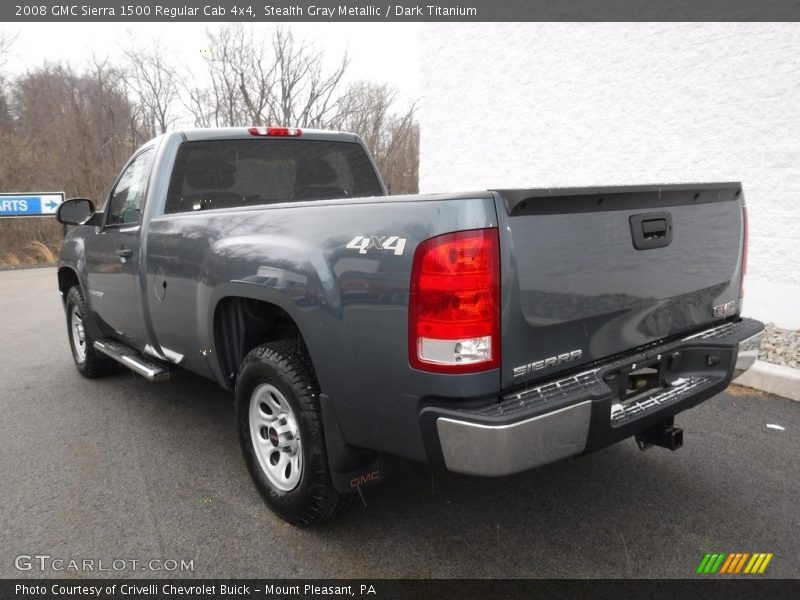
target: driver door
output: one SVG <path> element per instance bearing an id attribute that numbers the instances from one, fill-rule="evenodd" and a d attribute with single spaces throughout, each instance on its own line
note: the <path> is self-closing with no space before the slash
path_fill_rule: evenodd
<path id="1" fill-rule="evenodd" d="M 145 329 L 142 321 L 138 277 L 141 217 L 155 149 L 149 148 L 135 156 L 124 169 L 110 195 L 106 207 L 103 224 L 96 235 L 86 240 L 87 269 L 90 305 L 98 321 L 109 334 L 138 348 L 145 344 Z"/>

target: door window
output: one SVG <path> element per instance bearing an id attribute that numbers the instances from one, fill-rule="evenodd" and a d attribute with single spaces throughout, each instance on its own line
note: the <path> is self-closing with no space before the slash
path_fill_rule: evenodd
<path id="1" fill-rule="evenodd" d="M 128 165 L 111 194 L 110 206 L 106 226 L 116 226 L 139 223 L 147 184 L 154 153 L 152 148 L 141 153 Z"/>

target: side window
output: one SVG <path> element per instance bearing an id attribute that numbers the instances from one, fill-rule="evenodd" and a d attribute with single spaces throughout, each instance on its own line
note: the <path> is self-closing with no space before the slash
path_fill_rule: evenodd
<path id="1" fill-rule="evenodd" d="M 139 222 L 147 183 L 152 163 L 154 152 L 152 148 L 145 151 L 135 158 L 133 162 L 128 165 L 111 194 L 110 206 L 106 225 L 117 225 L 134 224 Z"/>

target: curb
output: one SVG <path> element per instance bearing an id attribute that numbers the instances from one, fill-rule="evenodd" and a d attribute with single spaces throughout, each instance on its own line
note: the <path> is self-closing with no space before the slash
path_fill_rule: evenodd
<path id="1" fill-rule="evenodd" d="M 757 360 L 751 368 L 733 381 L 734 384 L 766 392 L 797 401 L 800 401 L 800 370 Z"/>

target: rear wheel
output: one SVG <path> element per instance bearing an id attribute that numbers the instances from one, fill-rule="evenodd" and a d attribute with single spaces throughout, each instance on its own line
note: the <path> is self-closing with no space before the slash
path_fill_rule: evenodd
<path id="1" fill-rule="evenodd" d="M 336 493 L 331 480 L 324 440 L 317 382 L 308 356 L 294 342 L 282 341 L 259 346 L 246 356 L 241 367 L 236 388 L 236 410 L 240 443 L 248 470 L 259 491 L 271 509 L 285 520 L 296 525 L 308 525 L 330 518 L 351 505 L 352 495 Z"/>
<path id="2" fill-rule="evenodd" d="M 297 418 L 285 397 L 277 387 L 268 383 L 260 383 L 251 394 L 248 419 L 251 443 L 260 466 L 272 486 L 284 492 L 292 491 L 299 483 L 303 469 L 303 443 L 300 435 Z"/>
<path id="3" fill-rule="evenodd" d="M 85 319 L 88 312 L 85 301 L 79 286 L 76 285 L 70 288 L 66 296 L 65 306 L 70 347 L 75 365 L 82 376 L 89 378 L 94 378 L 115 372 L 117 363 L 111 359 L 97 353 L 93 346 L 94 341 L 85 324 Z"/>

